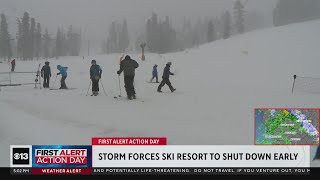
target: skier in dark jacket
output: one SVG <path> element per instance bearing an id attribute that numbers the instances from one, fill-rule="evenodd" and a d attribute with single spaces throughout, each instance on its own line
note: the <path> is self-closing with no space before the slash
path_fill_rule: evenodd
<path id="1" fill-rule="evenodd" d="M 66 85 L 65 81 L 67 77 L 67 73 L 68 67 L 64 67 L 60 65 L 58 65 L 57 68 L 59 71 L 60 72 L 56 74 L 58 75 L 62 74 L 60 75 L 62 76 L 60 81 L 61 83 L 61 87 L 58 89 L 68 89 L 68 87 Z"/>
<path id="2" fill-rule="evenodd" d="M 127 96 L 129 100 L 136 99 L 136 94 L 133 83 L 134 83 L 135 71 L 135 69 L 139 67 L 139 64 L 128 55 L 127 55 L 124 60 L 121 61 L 120 66 L 120 70 L 116 73 L 120 76 L 121 73 L 124 72 L 124 77 L 125 87 L 127 94 Z"/>
<path id="3" fill-rule="evenodd" d="M 16 61 L 14 58 L 11 62 L 11 72 L 14 72 L 15 71 Z"/>
<path id="4" fill-rule="evenodd" d="M 150 81 L 151 84 L 153 80 L 155 77 L 156 79 L 156 83 L 160 83 L 158 81 L 158 77 L 157 64 L 153 66 L 152 77 Z"/>
<path id="5" fill-rule="evenodd" d="M 166 67 L 164 69 L 161 83 L 160 84 L 158 87 L 157 91 L 161 93 L 162 92 L 161 89 L 166 83 L 169 87 L 172 93 L 173 92 L 176 90 L 176 89 L 172 87 L 171 83 L 169 79 L 170 75 L 174 75 L 175 74 L 170 71 L 170 67 L 172 63 L 170 62 L 169 61 L 166 65 Z"/>
<path id="6" fill-rule="evenodd" d="M 91 63 L 92 64 L 90 68 L 90 78 L 92 82 L 92 95 L 97 96 L 99 92 L 99 80 L 101 79 L 102 71 L 102 70 L 99 65 L 96 64 L 96 60 L 92 60 Z"/>
<path id="7" fill-rule="evenodd" d="M 41 76 L 44 80 L 43 83 L 43 87 L 45 88 L 49 88 L 49 83 L 51 76 L 51 69 L 49 65 L 50 63 L 47 61 L 46 61 L 44 66 L 42 67 L 41 72 Z"/>

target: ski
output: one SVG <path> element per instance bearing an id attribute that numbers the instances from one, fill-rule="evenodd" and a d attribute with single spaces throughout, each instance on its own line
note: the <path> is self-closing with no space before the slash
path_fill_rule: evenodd
<path id="1" fill-rule="evenodd" d="M 56 88 L 52 88 L 48 90 L 74 90 L 78 88 L 72 88 L 62 89 Z"/>
<path id="2" fill-rule="evenodd" d="M 125 97 L 120 97 L 114 96 L 114 99 L 122 100 L 131 101 L 137 101 L 144 102 L 144 100 L 139 100 L 138 98 L 136 99 L 131 99 L 131 100 Z"/>

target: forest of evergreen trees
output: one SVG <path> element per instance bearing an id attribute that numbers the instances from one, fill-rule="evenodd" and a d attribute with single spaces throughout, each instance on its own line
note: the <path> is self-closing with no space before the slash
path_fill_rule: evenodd
<path id="1" fill-rule="evenodd" d="M 196 47 L 203 44 L 212 42 L 221 39 L 226 39 L 236 34 L 241 34 L 254 29 L 261 27 L 261 19 L 262 15 L 255 11 L 248 12 L 244 9 L 246 5 L 241 0 L 237 0 L 230 9 L 223 12 L 218 16 L 214 17 L 199 18 L 197 21 L 193 22 L 185 18 L 180 24 L 174 24 L 169 16 L 160 17 L 156 13 L 152 13 L 148 19 L 146 19 L 140 32 L 136 33 L 135 37 L 129 37 L 129 26 L 127 20 L 123 19 L 121 22 L 115 21 L 111 22 L 109 27 L 108 34 L 100 35 L 104 41 L 102 48 L 102 53 L 124 53 L 130 51 L 141 52 L 141 44 L 146 44 L 145 52 L 158 53 L 165 53 L 182 51 L 188 48 Z M 32 60 L 42 58 L 57 58 L 61 56 L 79 56 L 81 52 L 82 46 L 88 46 L 82 43 L 81 29 L 72 26 L 66 27 L 57 27 L 56 32 L 49 33 L 48 29 L 44 28 L 35 18 L 30 16 L 28 12 L 25 12 L 22 17 L 16 19 L 17 32 L 13 33 L 9 32 L 7 19 L 5 14 L 0 14 L 0 58 L 5 60 L 15 58 L 23 60 Z M 278 0 L 277 4 L 273 11 L 273 20 L 274 26 L 279 26 L 297 22 L 301 22 L 320 18 L 320 0 Z"/>
<path id="2" fill-rule="evenodd" d="M 14 57 L 15 58 L 23 60 L 32 60 L 37 59 L 37 60 L 41 57 L 46 59 L 54 57 L 57 58 L 60 56 L 78 56 L 80 52 L 81 42 L 81 32 L 76 31 L 70 26 L 68 30 L 67 35 L 62 28 L 58 28 L 57 33 L 54 39 L 49 33 L 47 29 L 43 29 L 40 22 L 36 22 L 36 19 L 30 16 L 28 12 L 25 12 L 23 17 L 16 19 L 17 27 L 17 31 L 15 36 L 9 33 L 7 19 L 5 14 L 1 14 L 0 27 L 0 56 L 2 59 L 9 60 Z"/>
<path id="3" fill-rule="evenodd" d="M 134 43 L 131 43 L 128 34 L 128 29 L 126 20 L 123 21 L 122 25 L 116 21 L 112 23 L 108 33 L 107 40 L 103 44 L 102 49 L 104 53 L 114 53 L 125 52 L 128 48 L 130 44 L 133 45 L 136 51 L 141 51 L 141 44 L 146 43 L 146 51 L 153 53 L 164 53 L 181 51 L 187 48 L 195 47 L 205 43 L 212 42 L 218 39 L 228 39 L 232 34 L 245 33 L 245 14 L 244 6 L 240 0 L 237 0 L 234 5 L 232 12 L 226 10 L 220 17 L 200 19 L 193 25 L 189 20 L 185 19 L 180 28 L 174 27 L 169 16 L 159 17 L 156 13 L 152 13 L 150 18 L 146 20 L 143 30 L 137 37 L 133 38 Z"/>
<path id="4" fill-rule="evenodd" d="M 318 0 L 278 0 L 278 1 L 275 8 L 273 12 L 273 21 L 275 26 L 279 26 L 294 23 L 302 22 L 310 20 L 312 20 L 320 18 L 320 1 Z"/>

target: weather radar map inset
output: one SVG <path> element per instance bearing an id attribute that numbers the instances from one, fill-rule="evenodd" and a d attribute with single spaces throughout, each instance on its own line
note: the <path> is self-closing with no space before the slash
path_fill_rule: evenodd
<path id="1" fill-rule="evenodd" d="M 319 145 L 319 109 L 273 109 L 255 109 L 255 144 L 258 145 Z"/>

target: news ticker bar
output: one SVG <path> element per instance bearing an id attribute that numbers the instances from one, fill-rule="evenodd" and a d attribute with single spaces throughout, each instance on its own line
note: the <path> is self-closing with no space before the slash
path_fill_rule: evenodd
<path id="1" fill-rule="evenodd" d="M 241 168 L 237 167 L 229 168 L 206 168 L 208 167 L 202 168 L 197 167 L 195 168 L 182 168 L 172 167 L 174 168 L 166 167 L 152 168 L 148 167 L 144 168 L 120 167 L 114 168 L 10 168 L 10 174 L 13 175 L 61 175 L 65 174 L 70 175 L 320 175 L 320 168 L 276 168 L 272 167 L 260 168 Z M 8 172 L 9 168 L 2 168 L 0 170 L 0 174 Z"/>

